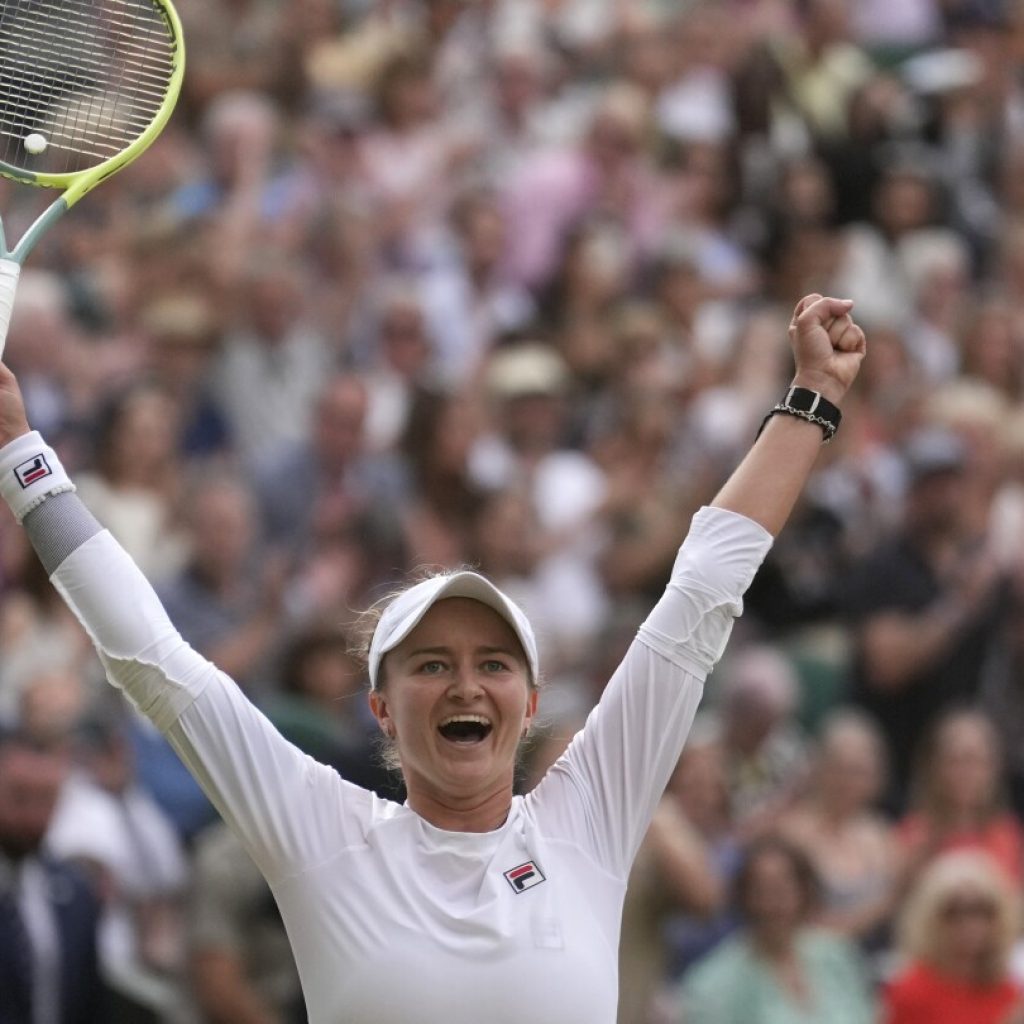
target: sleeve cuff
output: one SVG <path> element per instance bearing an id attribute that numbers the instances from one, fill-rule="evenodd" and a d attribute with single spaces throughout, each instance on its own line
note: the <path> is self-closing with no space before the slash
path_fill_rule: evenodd
<path id="1" fill-rule="evenodd" d="M 0 494 L 7 503 L 19 524 L 23 521 L 26 515 L 52 495 L 76 490 L 55 452 L 36 430 L 15 439 L 0 449 Z"/>

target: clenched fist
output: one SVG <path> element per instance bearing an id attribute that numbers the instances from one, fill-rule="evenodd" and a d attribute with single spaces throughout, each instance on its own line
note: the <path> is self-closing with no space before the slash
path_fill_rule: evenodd
<path id="1" fill-rule="evenodd" d="M 861 361 L 866 353 L 866 337 L 851 315 L 853 300 L 826 297 L 815 293 L 804 297 L 795 308 L 789 328 L 789 336 L 797 369 L 792 383 L 820 392 L 825 398 L 838 405 L 857 375 Z"/>

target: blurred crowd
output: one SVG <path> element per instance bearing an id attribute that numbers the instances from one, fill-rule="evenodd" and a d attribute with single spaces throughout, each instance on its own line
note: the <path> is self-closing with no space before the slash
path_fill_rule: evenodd
<path id="1" fill-rule="evenodd" d="M 31 421 L 59 451 L 87 504 L 141 565 L 188 642 L 225 669 L 293 742 L 355 781 L 401 799 L 401 783 L 382 765 L 348 631 L 357 613 L 418 567 L 478 566 L 524 606 L 543 643 L 544 713 L 524 758 L 522 787 L 530 787 L 583 720 L 665 582 L 690 517 L 737 463 L 791 374 L 786 329 L 793 304 L 808 292 L 854 297 L 870 353 L 801 505 L 758 576 L 633 873 L 624 919 L 620 1024 L 1017 1024 L 1024 1021 L 1024 946 L 1018 914 L 1024 866 L 1024 3 L 994 0 L 178 0 L 189 49 L 185 91 L 172 122 L 147 155 L 106 183 L 45 238 L 23 274 L 6 355 L 24 389 Z M 294 968 L 269 889 L 164 741 L 103 682 L 102 668 L 4 509 L 0 546 L 0 1005 L 27 988 L 66 1024 L 297 1024 L 305 1019 Z M 0 179 L 0 208 L 15 239 L 50 197 Z"/>

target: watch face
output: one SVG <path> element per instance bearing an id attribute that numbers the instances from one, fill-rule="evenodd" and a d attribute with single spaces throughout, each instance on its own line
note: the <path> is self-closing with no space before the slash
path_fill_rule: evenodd
<path id="1" fill-rule="evenodd" d="M 806 412 L 810 411 L 820 397 L 814 392 L 804 388 L 795 387 L 790 390 L 787 403 L 791 408 Z"/>

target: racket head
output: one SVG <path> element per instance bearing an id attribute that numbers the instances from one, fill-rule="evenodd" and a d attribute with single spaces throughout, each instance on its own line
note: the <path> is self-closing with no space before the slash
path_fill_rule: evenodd
<path id="1" fill-rule="evenodd" d="M 95 186 L 139 156 L 157 137 L 172 113 L 182 85 L 185 53 L 180 19 L 169 0 L 0 0 L 0 175 L 34 186 L 64 189 L 63 199 L 68 208 Z M 47 143 L 42 152 L 32 154 L 25 146 L 26 137 L 41 134 Z"/>

